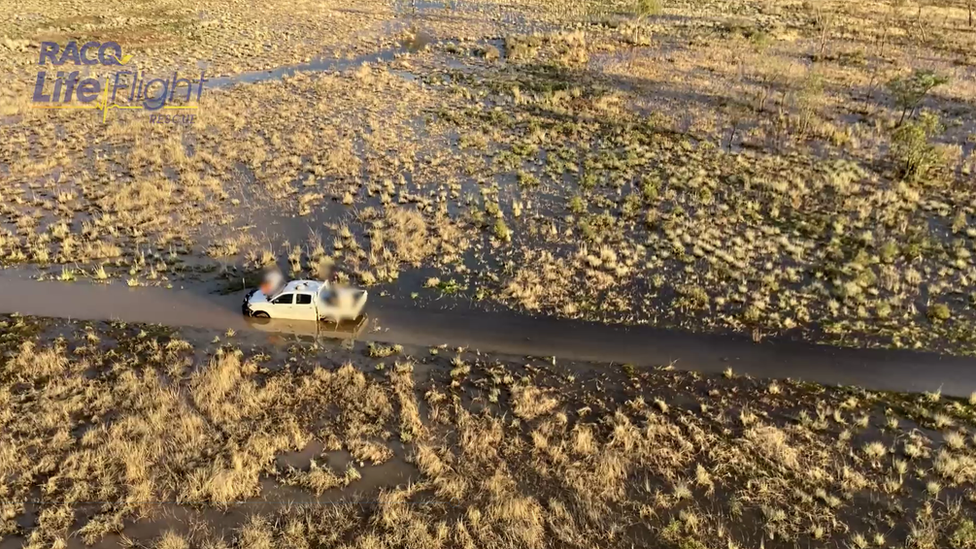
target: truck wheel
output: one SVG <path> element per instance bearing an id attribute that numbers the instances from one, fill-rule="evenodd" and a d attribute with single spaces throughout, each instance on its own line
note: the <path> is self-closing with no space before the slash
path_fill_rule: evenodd
<path id="1" fill-rule="evenodd" d="M 266 312 L 262 311 L 259 311 L 255 313 L 254 312 L 253 317 L 261 319 L 270 319 L 270 315 Z"/>

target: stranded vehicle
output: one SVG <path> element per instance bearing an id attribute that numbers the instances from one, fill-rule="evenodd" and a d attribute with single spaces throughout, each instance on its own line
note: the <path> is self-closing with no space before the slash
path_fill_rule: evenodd
<path id="1" fill-rule="evenodd" d="M 257 318 L 318 321 L 323 320 L 334 322 L 338 324 L 344 321 L 359 319 L 367 299 L 367 294 L 365 290 L 335 286 L 325 282 L 310 280 L 297 280 L 282 284 L 263 284 L 261 288 L 253 290 L 246 295 L 242 307 L 243 314 Z"/>

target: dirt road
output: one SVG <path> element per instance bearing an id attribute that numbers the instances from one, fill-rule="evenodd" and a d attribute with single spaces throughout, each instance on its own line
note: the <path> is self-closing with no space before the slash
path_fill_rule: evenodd
<path id="1" fill-rule="evenodd" d="M 408 345 L 465 347 L 491 352 L 642 365 L 662 365 L 672 363 L 676 368 L 718 373 L 731 366 L 735 372 L 762 377 L 786 377 L 829 384 L 856 385 L 878 390 L 933 391 L 940 389 L 947 395 L 967 396 L 976 389 L 976 359 L 907 351 L 846 349 L 788 341 L 754 342 L 744 337 L 700 334 L 643 327 L 622 327 L 505 313 L 441 311 L 418 308 L 373 295 L 367 306 L 372 325 L 359 339 Z M 207 293 L 204 289 L 127 288 L 121 285 L 47 282 L 7 277 L 0 278 L 0 312 L 76 319 L 107 320 L 219 329 L 256 330 L 239 312 L 243 293 L 220 295 Z M 282 330 L 312 333 L 317 329 L 311 322 L 282 326 Z"/>

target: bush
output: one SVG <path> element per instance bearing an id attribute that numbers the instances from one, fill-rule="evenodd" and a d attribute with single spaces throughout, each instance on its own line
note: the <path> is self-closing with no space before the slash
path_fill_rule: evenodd
<path id="1" fill-rule="evenodd" d="M 945 164 L 945 156 L 941 148 L 930 141 L 941 133 L 943 128 L 937 115 L 924 111 L 916 122 L 908 122 L 898 127 L 894 132 L 892 138 L 891 155 L 897 164 L 900 177 L 908 181 L 917 182 L 929 176 L 931 172 Z"/>
<path id="2" fill-rule="evenodd" d="M 887 86 L 889 90 L 895 97 L 896 105 L 902 109 L 900 124 L 905 121 L 906 115 L 912 118 L 923 98 L 934 88 L 948 82 L 948 78 L 929 70 L 917 70 L 909 77 L 897 78 L 889 82 Z"/>
<path id="3" fill-rule="evenodd" d="M 660 0 L 637 0 L 634 10 L 635 15 L 641 18 L 657 15 L 662 11 L 662 5 Z"/>
<path id="4" fill-rule="evenodd" d="M 494 234 L 497 239 L 504 241 L 511 241 L 511 230 L 508 228 L 503 219 L 499 218 L 495 221 L 494 228 Z"/>
<path id="5" fill-rule="evenodd" d="M 640 195 L 636 194 L 630 194 L 625 199 L 621 208 L 621 213 L 623 217 L 628 218 L 634 217 L 640 209 L 642 202 Z"/>
<path id="6" fill-rule="evenodd" d="M 568 206 L 570 211 L 574 214 L 579 215 L 587 211 L 587 204 L 581 196 L 577 195 L 571 198 Z"/>
<path id="7" fill-rule="evenodd" d="M 660 188 L 660 179 L 654 177 L 644 176 L 641 180 L 641 190 L 646 200 L 650 201 L 654 200 L 658 197 Z"/>
<path id="8" fill-rule="evenodd" d="M 962 521 L 960 525 L 955 531 L 950 539 L 950 546 L 954 549 L 976 549 L 976 524 L 971 520 L 967 519 Z"/>
<path id="9" fill-rule="evenodd" d="M 480 55 L 487 61 L 494 61 L 499 60 L 501 55 L 500 50 L 496 47 L 492 45 L 489 45 L 479 51 Z"/>
<path id="10" fill-rule="evenodd" d="M 928 308 L 928 316 L 931 320 L 936 321 L 943 321 L 947 320 L 951 317 L 951 313 L 948 307 L 944 304 L 935 304 Z"/>
<path id="11" fill-rule="evenodd" d="M 535 175 L 529 172 L 519 171 L 517 174 L 518 185 L 525 187 L 534 187 L 539 185 L 539 179 Z"/>
<path id="12" fill-rule="evenodd" d="M 881 261 L 885 263 L 892 263 L 897 258 L 899 250 L 896 242 L 889 240 L 884 243 L 881 247 L 879 253 Z"/>

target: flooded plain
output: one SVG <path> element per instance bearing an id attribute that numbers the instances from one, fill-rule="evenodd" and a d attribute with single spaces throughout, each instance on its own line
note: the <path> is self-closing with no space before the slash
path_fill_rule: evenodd
<path id="1" fill-rule="evenodd" d="M 970 123 L 953 125 L 934 141 L 959 145 L 953 187 L 913 189 L 884 164 L 894 123 L 885 90 L 925 58 L 958 83 L 924 100 L 950 121 L 971 115 L 971 74 L 964 61 L 921 45 L 889 43 L 887 15 L 879 54 L 851 50 L 871 41 L 860 33 L 875 14 L 840 22 L 829 58 L 822 29 L 809 29 L 808 6 L 710 6 L 707 15 L 665 2 L 665 14 L 632 13 L 615 5 L 418 1 L 250 5 L 159 21 L 163 54 L 137 51 L 151 66 L 198 61 L 219 97 L 196 124 L 172 133 L 133 119 L 109 128 L 79 118 L 44 119 L 18 104 L 0 105 L 0 132 L 11 144 L 0 159 L 0 173 L 13 181 L 0 202 L 0 546 L 211 548 L 199 539 L 233 540 L 234 547 L 882 547 L 933 539 L 930 547 L 973 544 L 975 358 L 912 351 L 923 348 L 974 354 Z M 275 263 L 298 278 L 334 268 L 370 293 L 365 326 L 250 320 L 240 313 L 255 268 Z M 965 51 L 956 12 L 932 35 Z M 55 22 L 71 33 L 105 32 L 108 18 Z M 809 54 L 819 30 L 821 56 Z"/>

